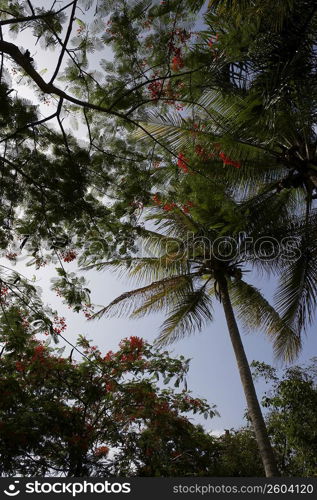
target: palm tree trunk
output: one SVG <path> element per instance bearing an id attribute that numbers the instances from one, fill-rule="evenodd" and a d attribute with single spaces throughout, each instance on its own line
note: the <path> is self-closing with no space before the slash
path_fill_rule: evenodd
<path id="1" fill-rule="evenodd" d="M 236 321 L 229 294 L 226 278 L 222 275 L 218 280 L 220 294 L 229 332 L 237 363 L 240 376 L 246 399 L 249 416 L 251 420 L 266 476 L 269 477 L 279 476 L 274 454 L 271 446 L 266 427 L 257 396 L 254 385 L 250 368 L 245 352 L 238 327 Z"/>
<path id="2" fill-rule="evenodd" d="M 308 177 L 314 187 L 317 188 L 317 175 L 316 171 L 310 170 L 308 173 Z"/>

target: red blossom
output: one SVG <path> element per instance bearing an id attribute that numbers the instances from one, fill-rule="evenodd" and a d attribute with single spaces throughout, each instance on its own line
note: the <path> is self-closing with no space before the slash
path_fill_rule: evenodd
<path id="1" fill-rule="evenodd" d="M 119 345 L 120 349 L 125 349 L 129 348 L 129 350 L 133 352 L 124 353 L 120 355 L 120 353 L 118 353 L 120 356 L 120 360 L 124 362 L 132 362 L 141 359 L 144 343 L 143 339 L 136 336 L 131 336 L 130 338 L 126 338 L 121 341 Z"/>
<path id="2" fill-rule="evenodd" d="M 177 206 L 173 201 L 172 203 L 168 203 L 164 204 L 164 206 L 162 207 L 164 211 L 170 211 Z"/>
<path id="3" fill-rule="evenodd" d="M 183 153 L 179 153 L 178 156 L 177 166 L 181 169 L 186 173 L 190 172 L 189 171 L 187 164 L 186 164 L 188 161 L 184 155 Z"/>
<path id="4" fill-rule="evenodd" d="M 157 205 L 161 205 L 162 203 L 162 202 L 159 197 L 158 194 L 154 194 L 156 195 L 153 195 L 152 199 L 155 204 Z"/>
<path id="5" fill-rule="evenodd" d="M 4 286 L 1 286 L 0 291 L 0 296 L 6 296 L 9 292 L 9 288 Z"/>
<path id="6" fill-rule="evenodd" d="M 114 389 L 114 385 L 111 381 L 109 384 L 108 382 L 105 386 L 106 392 L 109 392 L 113 390 Z"/>
<path id="7" fill-rule="evenodd" d="M 121 361 L 124 362 L 132 362 L 136 360 L 136 358 L 135 354 L 131 353 L 126 355 L 125 354 L 121 356 Z"/>
<path id="8" fill-rule="evenodd" d="M 34 353 L 40 355 L 42 355 L 45 350 L 45 347 L 43 345 L 39 345 L 34 348 Z"/>
<path id="9" fill-rule="evenodd" d="M 39 344 L 41 345 L 37 345 L 34 349 L 34 353 L 31 360 L 34 361 L 38 360 L 41 361 L 43 360 L 46 349 L 43 345 Z"/>
<path id="10" fill-rule="evenodd" d="M 106 446 L 103 446 L 96 448 L 94 452 L 95 456 L 104 456 L 108 454 L 110 449 Z"/>
<path id="11" fill-rule="evenodd" d="M 214 157 L 214 153 L 207 153 L 207 151 L 199 144 L 198 143 L 195 147 L 195 153 L 204 160 L 210 159 Z"/>
<path id="12" fill-rule="evenodd" d="M 67 327 L 66 322 L 64 317 L 60 317 L 56 316 L 54 319 L 54 324 L 55 326 L 53 328 L 54 333 L 58 335 L 62 333 Z"/>
<path id="13" fill-rule="evenodd" d="M 8 260 L 15 261 L 17 256 L 17 253 L 11 252 L 7 253 L 5 256 Z"/>
<path id="14" fill-rule="evenodd" d="M 85 317 L 87 320 L 91 320 L 93 316 L 94 308 L 95 307 L 91 304 L 85 304 L 83 308 L 83 313 Z"/>
<path id="15" fill-rule="evenodd" d="M 157 100 L 160 96 L 163 90 L 163 81 L 161 80 L 156 80 L 152 82 L 147 87 L 151 94 L 151 97 L 155 100 Z M 157 75 L 153 75 L 154 78 Z"/>
<path id="16" fill-rule="evenodd" d="M 133 349 L 139 349 L 139 350 L 143 348 L 144 344 L 144 342 L 142 338 L 136 336 L 132 336 L 129 338 L 130 346 Z"/>
<path id="17" fill-rule="evenodd" d="M 103 359 L 104 361 L 109 362 L 107 361 L 112 361 L 114 356 L 113 350 L 112 352 L 111 350 L 109 351 L 108 352 Z"/>
<path id="18" fill-rule="evenodd" d="M 228 157 L 224 152 L 220 152 L 219 155 L 220 159 L 222 159 L 223 163 L 226 165 L 231 165 L 235 167 L 236 168 L 240 168 L 241 166 L 241 164 L 240 163 L 233 160 Z"/>
<path id="19" fill-rule="evenodd" d="M 62 252 L 62 257 L 64 262 L 68 263 L 71 262 L 76 259 L 77 255 L 77 253 L 73 250 L 68 250 L 64 252 Z"/>
<path id="20" fill-rule="evenodd" d="M 182 57 L 176 55 L 172 58 L 171 65 L 173 71 L 177 71 L 182 68 L 184 67 L 184 63 Z"/>

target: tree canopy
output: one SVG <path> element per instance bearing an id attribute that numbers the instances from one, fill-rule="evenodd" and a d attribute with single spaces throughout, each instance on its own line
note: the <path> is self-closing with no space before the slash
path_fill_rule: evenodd
<path id="1" fill-rule="evenodd" d="M 170 358 L 168 353 L 154 349 L 142 339 L 134 336 L 122 340 L 116 352 L 101 353 L 99 349 L 82 336 L 78 341 L 77 347 L 84 357 L 82 361 L 75 360 L 72 355 L 65 357 L 61 348 L 53 348 L 47 343 L 36 339 L 31 325 L 21 318 L 20 311 L 12 307 L 2 319 L 1 334 L 2 353 L 1 358 L 0 459 L 1 474 L 89 476 L 139 475 L 143 476 L 210 475 L 216 466 L 216 448 L 211 437 L 204 433 L 203 429 L 192 424 L 186 414 L 191 413 L 203 414 L 208 419 L 218 412 L 204 400 L 195 397 L 185 388 L 178 390 L 166 385 L 171 379 L 176 387 L 183 383 L 188 367 L 189 360 Z M 9 327 L 18 321 L 20 326 L 19 335 Z"/>
<path id="2" fill-rule="evenodd" d="M 151 311 L 168 311 L 160 340 L 168 341 L 191 332 L 212 318 L 211 296 L 222 303 L 266 476 L 279 474 L 257 397 L 237 322 L 264 331 L 272 338 L 276 354 L 290 361 L 299 353 L 304 332 L 315 320 L 317 297 L 317 269 L 316 210 L 317 186 L 316 127 L 316 4 L 313 0 L 261 1 L 198 0 L 71 0 L 43 6 L 36 0 L 0 0 L 0 247 L 9 264 L 0 264 L 0 301 L 5 335 L 4 349 L 17 353 L 12 338 L 25 347 L 17 377 L 32 373 L 33 362 L 48 363 L 54 377 L 56 366 L 67 366 L 72 384 L 93 365 L 100 373 L 100 356 L 81 340 L 88 359 L 80 364 L 57 360 L 55 353 L 35 339 L 21 340 L 29 326 L 34 333 L 62 337 L 64 324 L 57 312 L 42 304 L 35 284 L 11 267 L 24 257 L 37 269 L 51 263 L 56 269 L 53 288 L 74 311 L 92 315 L 90 290 L 79 272 L 68 272 L 66 264 L 76 260 L 83 269 L 122 268 L 138 279 L 151 282 L 119 297 L 94 318 L 112 310 L 131 309 L 135 298 L 141 300 L 134 313 L 139 316 Z M 79 458 L 78 443 L 69 451 L 69 458 L 58 457 L 70 474 L 98 473 L 100 462 L 92 441 Z M 251 269 L 280 277 L 273 306 L 243 277 Z M 137 437 L 140 455 L 139 473 L 174 474 L 170 460 L 158 472 L 155 455 L 145 464 L 146 442 L 153 430 L 145 426 Z M 54 467 L 46 450 L 37 450 L 30 447 L 33 462 L 23 462 L 24 472 L 41 465 L 46 473 Z M 210 440 L 201 429 L 188 427 L 188 436 L 209 450 Z M 188 233 L 208 243 L 207 255 L 205 246 L 188 240 Z M 207 467 L 204 454 L 196 457 L 204 474 Z M 75 419 L 66 386 L 65 405 Z M 23 357 L 31 355 L 30 370 L 24 370 Z M 35 387 L 30 390 L 31 406 L 38 396 Z M 297 469 L 295 464 L 280 466 L 282 471 Z M 9 454 L 8 469 L 19 459 Z M 51 443 L 67 439 L 57 433 Z M 166 443 L 160 443 L 163 454 L 169 452 Z M 278 398 L 268 404 L 284 406 Z M 184 452 L 184 475 L 189 463 Z M 44 60 L 49 52 L 52 57 L 48 66 Z M 156 222 L 161 232 L 152 230 Z"/>

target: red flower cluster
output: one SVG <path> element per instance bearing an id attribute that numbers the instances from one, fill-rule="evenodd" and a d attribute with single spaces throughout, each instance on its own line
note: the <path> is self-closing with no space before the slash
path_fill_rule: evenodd
<path id="1" fill-rule="evenodd" d="M 9 288 L 7 286 L 3 286 L 3 284 L 0 288 L 0 297 L 6 297 L 4 296 L 8 295 L 9 291 Z"/>
<path id="2" fill-rule="evenodd" d="M 177 166 L 185 172 L 183 173 L 188 173 L 189 171 L 187 164 L 188 160 L 186 158 L 183 153 L 179 153 L 178 156 Z"/>
<path id="3" fill-rule="evenodd" d="M 164 98 L 165 103 L 174 105 L 177 110 L 183 109 L 183 105 L 177 103 L 177 99 L 181 96 L 177 89 L 181 89 L 184 85 L 184 82 L 179 81 L 171 83 L 171 81 L 169 81 L 164 84 L 164 80 L 156 80 L 151 82 L 147 87 L 150 92 L 150 96 L 152 100 L 156 101 L 160 99 L 160 98 Z M 151 78 L 155 78 L 160 75 L 156 72 Z"/>
<path id="4" fill-rule="evenodd" d="M 132 336 L 127 340 L 129 340 L 131 349 L 135 349 L 140 350 L 143 348 L 144 344 L 144 342 L 142 338 L 136 336 Z"/>
<path id="5" fill-rule="evenodd" d="M 15 261 L 17 256 L 17 253 L 11 252 L 7 253 L 5 256 L 8 260 Z"/>
<path id="6" fill-rule="evenodd" d="M 165 414 L 170 412 L 170 408 L 168 402 L 164 401 L 160 402 L 157 403 L 156 408 L 156 414 Z"/>
<path id="7" fill-rule="evenodd" d="M 172 59 L 171 64 L 172 62 L 171 67 L 173 71 L 180 71 L 178 70 L 184 67 L 184 63 L 182 57 L 180 56 L 174 56 Z"/>
<path id="8" fill-rule="evenodd" d="M 153 195 L 152 199 L 155 204 L 157 205 L 161 205 L 162 203 L 162 202 L 159 197 L 158 194 L 154 194 L 156 195 Z"/>
<path id="9" fill-rule="evenodd" d="M 173 209 L 176 205 L 175 203 L 165 203 L 162 207 L 164 211 L 169 211 Z M 154 194 L 156 195 L 153 195 L 152 199 L 154 203 L 155 204 L 159 206 L 163 204 L 162 200 L 159 198 L 158 194 Z"/>
<path id="10" fill-rule="evenodd" d="M 64 262 L 68 263 L 71 262 L 76 259 L 77 255 L 77 253 L 73 250 L 69 250 L 62 252 L 62 257 Z"/>
<path id="11" fill-rule="evenodd" d="M 144 344 L 144 343 L 143 339 L 136 336 L 131 336 L 130 338 L 126 338 L 121 341 L 119 345 L 120 349 L 128 349 L 133 352 L 122 353 L 124 354 L 120 355 L 120 360 L 123 362 L 132 362 L 141 359 L 142 355 L 142 351 Z"/>
<path id="12" fill-rule="evenodd" d="M 236 168 L 240 168 L 241 166 L 241 164 L 240 163 L 233 160 L 228 157 L 225 153 L 221 152 L 219 154 L 220 159 L 222 159 L 222 160 L 225 165 L 231 165 L 235 167 Z"/>
<path id="13" fill-rule="evenodd" d="M 46 349 L 43 345 L 39 345 L 34 348 L 34 353 L 32 358 L 31 361 L 39 360 L 43 360 L 44 354 L 46 350 Z"/>
<path id="14" fill-rule="evenodd" d="M 108 362 L 113 360 L 114 354 L 115 353 L 111 350 L 109 351 L 108 352 L 103 359 L 103 361 L 104 361 Z"/>
<path id="15" fill-rule="evenodd" d="M 176 203 L 172 202 L 170 203 L 165 203 L 162 208 L 163 208 L 164 211 L 170 211 L 172 210 L 177 206 Z"/>
<path id="16" fill-rule="evenodd" d="M 160 199 L 157 194 L 152 197 L 152 199 L 156 205 L 163 206 L 161 207 L 164 211 L 168 212 L 172 210 L 178 206 L 175 202 L 168 202 L 164 204 L 163 203 Z M 181 208 L 183 212 L 188 214 L 190 212 L 190 208 L 194 207 L 194 203 L 187 199 L 186 203 L 181 206 Z M 179 160 L 182 161 L 182 160 L 183 159 Z"/>
<path id="17" fill-rule="evenodd" d="M 18 360 L 15 364 L 16 366 L 16 370 L 20 372 L 23 372 L 25 369 L 25 364 L 19 361 Z"/>
<path id="18" fill-rule="evenodd" d="M 83 312 L 86 319 L 89 320 L 92 318 L 94 310 L 94 306 L 91 304 L 85 304 L 83 308 Z"/>
<path id="19" fill-rule="evenodd" d="M 214 43 L 218 41 L 218 34 L 214 35 L 213 35 L 209 38 L 208 42 L 208 46 L 211 48 L 213 47 Z"/>
<path id="20" fill-rule="evenodd" d="M 55 333 L 56 334 L 58 335 L 62 333 L 67 327 L 64 317 L 60 317 L 56 316 L 54 319 L 54 325 L 53 329 Z"/>
<path id="21" fill-rule="evenodd" d="M 175 29 L 171 34 L 171 40 L 168 45 L 171 54 L 173 54 L 173 57 L 171 61 L 171 67 L 173 71 L 177 71 L 184 66 L 184 62 L 182 57 L 181 48 L 175 46 L 174 40 L 177 38 L 179 44 L 180 42 L 183 46 L 191 36 L 191 34 L 185 30 Z"/>
<path id="22" fill-rule="evenodd" d="M 163 88 L 163 84 L 162 80 L 158 80 L 151 82 L 147 87 L 151 94 L 151 98 L 154 100 L 157 100 L 162 94 Z"/>
<path id="23" fill-rule="evenodd" d="M 220 151 L 220 143 L 216 143 L 213 145 L 215 149 L 219 151 L 218 155 L 225 165 L 231 165 L 235 167 L 236 168 L 240 168 L 241 164 L 238 162 L 233 160 L 224 153 L 224 152 Z M 199 144 L 198 143 L 195 147 L 195 153 L 204 160 L 207 160 L 212 158 L 216 155 L 213 153 L 207 153 L 205 149 Z"/>
<path id="24" fill-rule="evenodd" d="M 182 209 L 184 213 L 189 214 L 190 212 L 190 207 L 191 209 L 194 205 L 193 202 L 192 202 L 188 200 L 183 206 L 182 204 Z"/>
<path id="25" fill-rule="evenodd" d="M 105 446 L 101 446 L 101 447 L 96 448 L 94 453 L 96 457 L 97 456 L 104 456 L 108 454 L 109 452 L 109 447 Z"/>
<path id="26" fill-rule="evenodd" d="M 206 160 L 214 157 L 214 154 L 212 153 L 207 153 L 205 149 L 199 144 L 198 143 L 195 147 L 195 153 L 204 160 Z"/>
<path id="27" fill-rule="evenodd" d="M 115 386 L 112 382 L 108 382 L 110 383 L 106 383 L 105 388 L 107 392 L 112 391 L 114 390 Z"/>
<path id="28" fill-rule="evenodd" d="M 123 362 L 133 362 L 137 360 L 135 359 L 141 359 L 141 355 L 139 353 L 137 356 L 133 353 L 129 353 L 131 354 L 125 354 L 121 356 L 120 360 Z"/>

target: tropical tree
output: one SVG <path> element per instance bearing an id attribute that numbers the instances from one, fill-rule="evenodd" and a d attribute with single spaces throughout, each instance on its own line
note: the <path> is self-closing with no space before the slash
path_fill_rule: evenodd
<path id="1" fill-rule="evenodd" d="M 94 2 L 82 0 L 42 6 L 32 2 L 12 2 L 5 0 L 0 4 L 0 105 L 0 162 L 1 178 L 0 245 L 4 255 L 14 264 L 22 256 L 29 255 L 29 264 L 38 268 L 51 263 L 58 265 L 62 277 L 58 282 L 59 293 L 63 294 L 70 305 L 78 310 L 88 289 L 79 292 L 78 280 L 66 273 L 64 265 L 82 254 L 93 259 L 108 253 L 123 255 L 133 249 L 134 225 L 143 204 L 149 201 L 149 165 L 157 159 L 154 152 L 135 145 L 133 139 L 127 139 L 127 131 L 134 123 L 132 111 L 139 101 L 157 101 L 158 93 L 154 91 L 160 79 L 154 67 L 161 66 L 162 81 L 176 80 L 182 71 L 185 46 L 191 35 L 188 30 L 192 16 L 198 12 L 203 2 L 172 2 L 168 6 L 154 2 L 130 2 L 120 1 Z M 32 36 L 35 45 L 40 44 L 46 50 L 55 50 L 57 58 L 55 67 L 40 67 L 32 48 Z M 102 52 L 96 68 L 90 64 L 89 55 L 96 50 L 103 50 L 109 46 L 116 57 L 113 62 L 104 60 Z M 26 31 L 30 35 L 28 49 L 20 49 Z M 27 83 L 32 92 L 27 101 L 22 83 Z M 69 129 L 70 125 L 80 137 L 84 140 L 77 140 Z M 156 58 L 156 63 L 144 63 L 147 56 Z M 111 201 L 111 209 L 104 198 Z"/>
<path id="2" fill-rule="evenodd" d="M 256 214 L 267 229 L 267 233 L 276 235 L 276 226 L 283 228 L 283 218 L 291 214 L 297 220 L 301 217 L 301 232 L 293 231 L 299 242 L 301 258 L 285 263 L 276 297 L 276 306 L 282 316 L 299 330 L 304 329 L 314 321 L 317 274 L 314 236 L 316 225 L 317 166 L 316 149 L 316 6 L 314 1 L 282 2 L 229 2 L 225 0 L 211 0 L 204 20 L 208 28 L 201 35 L 204 40 L 210 40 L 209 49 L 213 56 L 209 68 L 204 70 L 204 86 L 197 85 L 202 74 L 194 73 L 195 85 L 190 93 L 186 88 L 180 99 L 188 100 L 188 115 L 180 117 L 171 113 L 161 116 L 154 112 L 147 114 L 146 130 L 172 151 L 183 154 L 194 171 L 227 185 L 234 192 L 235 199 L 244 205 L 246 213 L 251 212 L 251 218 Z M 206 58 L 206 44 L 197 43 L 193 50 L 197 60 Z M 240 168 L 221 168 L 222 164 L 233 165 Z"/>
<path id="3" fill-rule="evenodd" d="M 247 229 L 247 234 L 293 237 L 300 239 L 300 258 L 284 260 L 283 266 L 260 261 L 261 268 L 284 270 L 276 302 L 284 322 L 270 308 L 272 321 L 264 314 L 264 326 L 277 331 L 275 348 L 290 357 L 299 347 L 301 329 L 313 320 L 317 294 L 317 279 L 314 199 L 316 195 L 315 70 L 316 9 L 312 0 L 277 2 L 210 0 L 204 21 L 207 29 L 195 26 L 195 20 L 202 12 L 203 2 L 170 0 L 166 2 L 74 1 L 57 8 L 54 1 L 51 8 L 36 7 L 32 3 L 3 1 L 0 6 L 2 18 L 0 22 L 1 81 L 0 98 L 5 112 L 1 114 L 1 172 L 3 177 L 1 242 L 11 259 L 15 253 L 14 244 L 29 250 L 37 267 L 49 259 L 58 262 L 72 260 L 79 250 L 83 253 L 81 262 L 101 262 L 110 246 L 120 256 L 134 249 L 133 237 L 143 230 L 134 226 L 145 204 L 149 204 L 153 184 L 163 190 L 152 201 L 166 212 L 177 211 L 175 200 L 185 214 L 191 210 L 194 197 L 197 205 L 194 209 L 198 226 L 206 224 L 209 241 L 215 241 L 219 236 L 235 234 L 236 227 Z M 240 284 L 239 298 L 251 299 L 251 287 L 241 290 L 243 281 L 236 275 L 240 262 L 231 257 L 220 267 L 207 254 L 206 270 L 216 283 L 216 294 L 222 301 L 230 328 L 236 341 L 239 337 L 231 307 Z M 36 54 L 21 50 L 9 33 L 19 34 L 28 29 L 44 46 L 60 50 L 56 64 L 48 78 L 46 68 L 38 68 Z M 87 299 L 87 290 L 76 276 L 70 277 L 60 265 L 56 287 L 77 311 Z M 12 75 L 26 79 L 38 97 L 31 105 L 14 96 L 4 61 Z M 88 137 L 87 145 L 80 144 L 66 131 L 64 117 L 74 120 L 75 114 L 84 122 Z M 89 52 L 111 46 L 115 61 L 100 59 L 99 71 L 89 65 Z M 34 104 L 50 99 L 54 110 L 42 117 L 37 114 Z M 145 141 L 136 143 L 129 134 L 135 126 L 151 139 L 151 149 Z M 206 179 L 213 192 L 210 202 L 206 202 L 206 190 L 198 191 Z M 105 206 L 105 197 L 117 198 L 112 210 Z M 245 369 L 247 365 L 238 342 L 234 344 Z M 82 19 L 82 6 L 92 18 L 92 23 Z M 191 284 L 194 299 L 199 299 L 195 292 L 206 288 Z M 254 265 L 257 261 L 246 251 L 246 260 Z M 49 251 L 43 255 L 43 241 L 49 241 Z M 46 126 L 55 121 L 59 132 Z M 250 319 L 250 306 L 244 313 L 246 321 Z M 227 194 L 224 208 L 213 199 L 224 200 Z M 260 418 L 259 435 L 265 436 Z M 273 474 L 274 466 L 266 468 L 267 474 Z M 273 463 L 268 450 L 267 462 Z M 170 162 L 177 157 L 177 167 Z"/>
<path id="4" fill-rule="evenodd" d="M 278 374 L 276 369 L 263 363 L 256 362 L 252 363 L 254 376 L 265 378 L 269 386 L 262 399 L 262 405 L 268 410 L 266 421 L 282 474 L 288 476 L 307 477 L 316 475 L 317 438 L 316 433 L 316 399 L 317 395 L 316 378 L 316 359 L 313 358 L 310 364 L 305 366 L 292 366 L 284 370 L 282 376 Z"/>
<path id="5" fill-rule="evenodd" d="M 25 320 L 21 321 L 20 310 L 12 307 L 1 319 L 1 397 L 0 412 L 0 470 L 2 475 L 87 476 L 141 475 L 146 476 L 215 475 L 217 463 L 217 448 L 212 437 L 190 422 L 186 415 L 195 413 L 211 417 L 216 414 L 215 408 L 208 405 L 206 401 L 195 397 L 186 389 L 175 389 L 167 385 L 170 379 L 178 387 L 186 375 L 189 364 L 189 360 L 171 358 L 167 353 L 154 348 L 140 338 L 132 337 L 121 340 L 118 351 L 103 354 L 85 338 L 81 337 L 69 356 L 63 356 L 63 349 L 52 348 L 48 343 L 35 338 L 33 326 Z M 73 357 L 74 352 L 80 353 L 83 360 L 78 362 Z"/>
<path id="6" fill-rule="evenodd" d="M 219 467 L 221 472 L 224 476 L 235 477 L 261 477 L 265 475 L 256 440 L 252 428 L 248 427 L 244 427 L 239 429 L 226 429 L 223 434 L 216 438 L 216 442 L 219 447 Z"/>
<path id="7" fill-rule="evenodd" d="M 157 208 L 157 213 L 153 217 L 163 232 L 144 230 L 142 239 L 149 250 L 153 252 L 152 256 L 121 259 L 95 264 L 96 269 L 113 269 L 122 273 L 126 269 L 128 275 L 140 280 L 147 280 L 149 284 L 123 294 L 98 312 L 94 317 L 132 313 L 132 317 L 137 318 L 154 311 L 163 310 L 167 315 L 158 338 L 160 344 L 170 343 L 199 329 L 207 322 L 212 320 L 212 297 L 218 298 L 222 304 L 244 391 L 250 416 L 267 476 L 273 476 L 278 473 L 261 411 L 234 312 L 235 307 L 239 317 L 248 328 L 262 328 L 273 340 L 276 352 L 290 358 L 296 354 L 300 345 L 300 337 L 279 316 L 257 289 L 243 280 L 242 263 L 248 261 L 247 253 L 243 249 L 244 241 L 235 240 L 236 248 L 232 249 L 232 241 L 217 229 L 198 223 L 182 209 L 169 203 Z M 155 203 L 161 203 L 156 194 Z"/>

